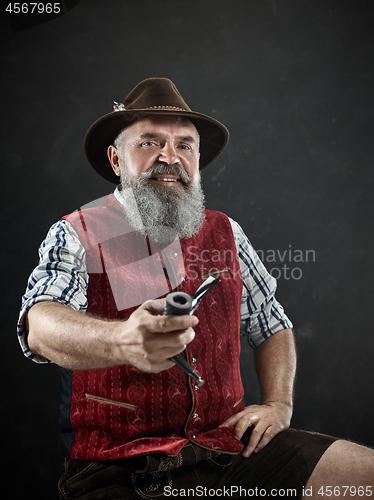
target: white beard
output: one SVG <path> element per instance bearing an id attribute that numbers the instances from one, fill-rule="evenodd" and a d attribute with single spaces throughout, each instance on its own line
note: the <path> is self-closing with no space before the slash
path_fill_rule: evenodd
<path id="1" fill-rule="evenodd" d="M 177 164 L 170 166 L 163 163 L 158 163 L 136 178 L 129 178 L 126 173 L 125 168 L 121 168 L 121 180 L 122 188 L 120 192 L 123 205 L 129 222 L 133 228 L 158 243 L 170 243 L 177 238 L 188 238 L 198 233 L 203 223 L 205 215 L 204 194 L 201 186 L 201 182 L 193 183 L 183 168 Z M 168 186 L 156 185 L 149 179 L 157 174 L 163 174 L 178 175 L 182 181 L 175 186 Z"/>

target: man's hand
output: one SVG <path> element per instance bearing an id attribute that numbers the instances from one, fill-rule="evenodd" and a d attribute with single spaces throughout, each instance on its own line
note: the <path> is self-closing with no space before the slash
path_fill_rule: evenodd
<path id="1" fill-rule="evenodd" d="M 192 327 L 197 325 L 198 317 L 188 315 L 176 316 L 164 316 L 165 299 L 148 300 L 136 310 L 123 325 L 118 337 L 118 347 L 117 358 L 126 360 L 126 364 L 130 364 L 143 372 L 158 373 L 172 367 L 174 363 L 168 359 L 182 352 L 188 343 L 193 340 L 195 333 Z"/>
<path id="2" fill-rule="evenodd" d="M 269 402 L 262 405 L 251 405 L 247 407 L 242 411 L 233 415 L 220 426 L 235 426 L 234 433 L 235 437 L 240 440 L 245 432 L 249 427 L 253 427 L 250 439 L 242 455 L 247 458 L 254 452 L 256 453 L 263 448 L 280 432 L 289 427 L 292 413 L 292 409 L 286 404 L 275 402 Z"/>
<path id="3" fill-rule="evenodd" d="M 291 329 L 284 329 L 273 335 L 261 344 L 255 352 L 255 363 L 264 403 L 260 406 L 256 405 L 247 406 L 244 410 L 233 415 L 221 425 L 226 426 L 235 426 L 234 435 L 240 440 L 244 433 L 249 427 L 253 428 L 249 442 L 243 453 L 243 457 L 248 457 L 254 452 L 258 452 L 280 432 L 289 427 L 292 414 L 293 386 L 296 367 L 296 356 L 293 335 Z"/>

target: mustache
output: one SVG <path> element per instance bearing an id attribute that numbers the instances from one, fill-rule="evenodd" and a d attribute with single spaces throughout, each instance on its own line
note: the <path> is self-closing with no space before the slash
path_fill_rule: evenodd
<path id="1" fill-rule="evenodd" d="M 187 185 L 191 184 L 191 179 L 185 170 L 178 164 L 169 165 L 161 162 L 158 162 L 153 165 L 145 172 L 140 175 L 139 178 L 144 179 L 150 179 L 156 175 L 164 174 L 167 175 L 173 175 L 178 176 L 182 184 Z"/>

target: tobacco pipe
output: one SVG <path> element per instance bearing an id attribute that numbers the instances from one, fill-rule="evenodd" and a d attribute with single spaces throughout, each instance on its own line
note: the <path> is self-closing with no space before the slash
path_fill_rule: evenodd
<path id="1" fill-rule="evenodd" d="M 220 281 L 218 278 L 209 277 L 198 289 L 192 297 L 186 293 L 182 292 L 173 292 L 166 297 L 166 303 L 163 314 L 166 315 L 183 315 L 185 314 L 192 315 L 197 308 L 201 301 L 208 291 Z M 196 383 L 200 388 L 205 382 L 183 357 L 179 354 L 169 358 L 177 365 L 190 377 L 195 380 Z"/>

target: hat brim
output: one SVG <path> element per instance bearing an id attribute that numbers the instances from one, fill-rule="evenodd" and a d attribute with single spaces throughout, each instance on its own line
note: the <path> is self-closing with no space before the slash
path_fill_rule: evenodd
<path id="1" fill-rule="evenodd" d="M 104 178 L 116 184 L 120 182 L 119 178 L 114 172 L 107 156 L 107 149 L 114 141 L 120 131 L 136 119 L 152 115 L 172 115 L 181 116 L 189 120 L 195 125 L 200 137 L 200 171 L 207 166 L 223 152 L 229 140 L 229 133 L 226 127 L 218 121 L 210 117 L 203 114 L 191 111 L 173 110 L 154 110 L 142 110 L 114 111 L 105 115 L 92 124 L 85 136 L 84 141 L 84 147 L 87 158 L 94 169 Z"/>

